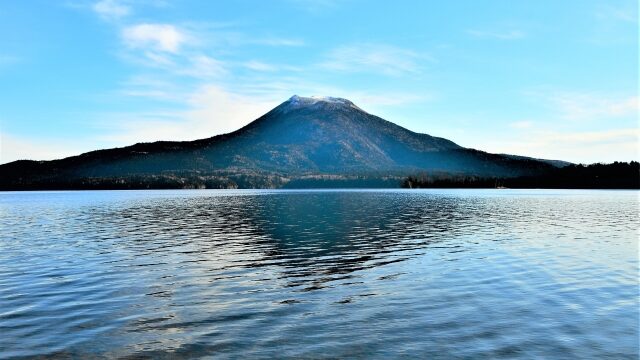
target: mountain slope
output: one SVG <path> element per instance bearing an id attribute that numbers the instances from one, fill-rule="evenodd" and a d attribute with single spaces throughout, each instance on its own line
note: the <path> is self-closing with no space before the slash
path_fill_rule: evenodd
<path id="1" fill-rule="evenodd" d="M 364 111 L 348 100 L 337 98 L 313 98 L 294 96 L 263 116 L 235 132 L 195 141 L 141 143 L 126 147 L 95 151 L 59 160 L 49 161 L 18 161 L 0 166 L 0 188 L 4 189 L 150 187 L 280 187 L 294 179 L 313 176 L 354 176 L 365 177 L 402 176 L 419 171 L 432 173 L 483 176 L 517 176 L 535 174 L 550 168 L 550 164 L 533 159 L 491 154 L 464 148 L 446 139 L 413 132 Z"/>

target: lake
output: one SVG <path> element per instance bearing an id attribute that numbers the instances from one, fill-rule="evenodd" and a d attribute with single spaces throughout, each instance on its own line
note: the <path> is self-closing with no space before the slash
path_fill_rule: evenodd
<path id="1" fill-rule="evenodd" d="M 0 192 L 0 358 L 46 356 L 68 358 L 423 358 L 639 358 L 638 238 L 639 204 L 638 191 L 529 190 L 236 190 L 33 192 Z"/>

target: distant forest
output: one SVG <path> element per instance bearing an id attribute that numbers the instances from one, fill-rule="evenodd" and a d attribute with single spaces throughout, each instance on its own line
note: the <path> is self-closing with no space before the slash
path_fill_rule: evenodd
<path id="1" fill-rule="evenodd" d="M 29 175 L 29 168 L 17 163 L 10 165 L 22 171 L 15 182 L 0 180 L 0 190 L 90 190 L 159 189 L 222 189 L 255 188 L 269 189 L 282 188 L 296 189 L 309 188 L 497 188 L 548 188 L 581 189 L 640 189 L 640 164 L 634 161 L 629 163 L 617 162 L 610 164 L 572 165 L 561 167 L 548 167 L 531 176 L 513 177 L 500 176 L 488 177 L 448 173 L 444 171 L 420 172 L 410 176 L 405 172 L 392 173 L 386 172 L 363 174 L 321 174 L 299 175 L 277 174 L 266 172 L 248 172 L 220 171 L 213 173 L 202 173 L 195 171 L 162 172 L 158 174 L 123 174 L 119 176 L 85 177 L 67 176 L 63 173 L 57 176 L 44 175 L 40 177 Z"/>
<path id="2" fill-rule="evenodd" d="M 603 164 L 599 163 L 590 165 L 574 164 L 549 170 L 539 175 L 509 178 L 493 178 L 468 176 L 452 177 L 431 176 L 428 174 L 421 174 L 407 177 L 402 183 L 402 188 L 534 188 L 579 189 L 640 189 L 640 162 L 633 161 L 631 162 L 616 162 L 609 164 Z"/>

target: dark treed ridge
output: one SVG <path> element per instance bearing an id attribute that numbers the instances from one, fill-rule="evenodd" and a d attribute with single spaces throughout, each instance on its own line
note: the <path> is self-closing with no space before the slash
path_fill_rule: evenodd
<path id="1" fill-rule="evenodd" d="M 553 169 L 543 174 L 510 178 L 457 176 L 459 177 L 441 177 L 422 174 L 409 176 L 402 182 L 402 187 L 407 188 L 489 188 L 493 187 L 502 188 L 544 188 L 567 189 L 640 189 L 640 163 L 633 161 L 628 163 L 622 162 L 615 162 L 610 164 L 570 165 L 560 168 Z"/>

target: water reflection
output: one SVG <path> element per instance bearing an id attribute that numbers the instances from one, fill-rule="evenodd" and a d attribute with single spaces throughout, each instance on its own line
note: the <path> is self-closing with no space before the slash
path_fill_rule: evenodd
<path id="1" fill-rule="evenodd" d="M 107 192 L 6 194 L 0 198 L 2 240 L 0 244 L 0 332 L 6 335 L 0 356 L 121 357 L 196 357 L 204 355 L 270 357 L 394 357 L 403 355 L 470 357 L 555 357 L 561 354 L 577 357 L 638 357 L 637 244 L 637 198 L 635 193 L 570 192 L 404 191 L 338 191 L 178 192 Z"/>
<path id="2" fill-rule="evenodd" d="M 212 197 L 193 198 L 186 202 L 167 198 L 153 203 L 135 204 L 126 208 L 105 212 L 92 208 L 85 210 L 96 217 L 94 221 L 105 226 L 115 226 L 120 245 L 129 247 L 141 256 L 152 255 L 156 258 L 159 252 L 185 255 L 191 259 L 181 259 L 180 263 L 215 262 L 225 265 L 208 270 L 216 272 L 244 268 L 274 267 L 280 271 L 279 277 L 288 280 L 287 286 L 304 286 L 308 281 L 313 284 L 303 290 L 313 290 L 321 287 L 324 282 L 347 278 L 352 272 L 405 260 L 420 253 L 429 245 L 475 229 L 471 225 L 484 215 L 471 211 L 463 211 L 464 199 L 403 194 L 389 198 L 388 194 L 371 192 L 327 192 L 308 193 L 292 192 L 268 195 Z"/>

